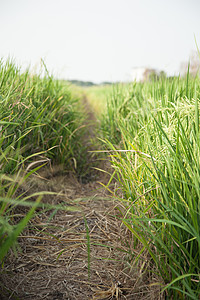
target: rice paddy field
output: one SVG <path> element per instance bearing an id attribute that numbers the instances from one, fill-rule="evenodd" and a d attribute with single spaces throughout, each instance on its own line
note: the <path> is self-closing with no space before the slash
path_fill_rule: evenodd
<path id="1" fill-rule="evenodd" d="M 0 181 L 0 248 L 1 278 L 12 278 L 11 260 L 13 264 L 23 250 L 23 239 L 43 239 L 43 245 L 34 244 L 29 256 L 40 247 L 40 255 L 47 252 L 44 242 L 49 239 L 36 235 L 42 233 L 58 242 L 52 256 L 57 258 L 47 265 L 58 265 L 64 254 L 65 260 L 61 263 L 72 269 L 73 282 L 79 281 L 79 285 L 74 288 L 70 284 L 65 292 L 60 288 L 59 295 L 49 293 L 38 295 L 38 299 L 127 299 L 200 299 L 200 128 L 199 124 L 200 94 L 200 79 L 189 75 L 185 78 L 164 78 L 149 82 L 107 86 L 98 86 L 76 90 L 64 82 L 59 82 L 49 75 L 48 71 L 42 76 L 20 71 L 13 62 L 2 60 L 0 64 Z M 44 173 L 57 168 L 61 177 L 57 177 L 56 186 L 62 182 L 65 187 L 61 192 L 57 190 L 30 184 L 34 176 L 45 177 Z M 22 290 L 12 290 L 11 285 L 5 288 L 5 282 L 0 286 L 2 299 L 36 299 L 34 294 L 23 294 Z M 73 228 L 77 228 L 76 220 L 82 222 L 73 240 L 76 244 L 63 247 Z M 79 271 L 74 268 L 81 260 L 84 251 L 86 261 Z M 45 223 L 45 231 L 36 225 L 36 219 L 40 217 L 40 226 Z M 77 260 L 75 266 L 70 262 L 77 252 Z M 72 225 L 68 220 L 60 225 L 67 216 L 74 220 Z M 60 200 L 61 194 L 65 194 L 69 201 Z M 69 188 L 69 176 L 74 180 Z M 96 202 L 96 195 L 103 202 Z M 68 257 L 69 248 L 74 251 Z M 124 267 L 119 270 L 119 261 Z M 82 290 L 82 285 L 87 285 L 87 289 Z M 110 264 L 101 267 L 105 261 Z M 94 261 L 98 256 L 98 266 Z M 77 195 L 77 189 L 83 192 Z M 70 285 L 74 291 L 70 294 Z M 48 262 L 43 258 L 43 265 Z M 49 225 L 53 231 L 48 231 Z"/>
<path id="2" fill-rule="evenodd" d="M 135 238 L 135 246 L 140 242 L 143 246 L 139 254 L 133 251 L 134 263 L 142 258 L 146 251 L 149 255 L 149 268 L 152 262 L 156 267 L 164 282 L 163 289 L 169 299 L 198 299 L 200 291 L 199 277 L 200 273 L 200 233 L 199 229 L 200 221 L 199 180 L 199 108 L 200 86 L 199 78 L 190 78 L 188 73 L 187 78 L 183 79 L 178 78 L 168 79 L 150 83 L 135 84 L 124 89 L 117 89 L 107 104 L 107 114 L 103 116 L 102 125 L 103 138 L 112 163 L 113 171 L 112 178 L 117 178 L 122 196 L 118 197 L 123 207 L 120 211 L 122 222 Z M 113 196 L 117 198 L 117 193 Z"/>

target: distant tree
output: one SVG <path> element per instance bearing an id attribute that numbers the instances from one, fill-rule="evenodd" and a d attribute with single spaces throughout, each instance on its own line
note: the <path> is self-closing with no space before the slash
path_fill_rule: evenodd
<path id="1" fill-rule="evenodd" d="M 147 69 L 145 73 L 145 76 L 146 80 L 152 81 L 156 81 L 158 78 L 158 72 L 154 69 Z"/>
<path id="2" fill-rule="evenodd" d="M 165 72 L 162 70 L 163 71 L 158 71 L 153 69 L 151 70 L 150 71 L 148 79 L 151 81 L 155 81 L 161 79 L 159 78 L 163 78 L 163 79 L 167 77 Z"/>
<path id="3" fill-rule="evenodd" d="M 95 86 L 96 84 L 92 82 L 88 81 L 73 80 L 69 80 L 69 82 L 75 85 L 80 86 L 87 86 L 85 87 L 90 86 Z"/>
<path id="4" fill-rule="evenodd" d="M 112 82 L 104 81 L 99 84 L 101 85 L 112 85 L 113 83 Z"/>
<path id="5" fill-rule="evenodd" d="M 159 77 L 160 78 L 165 79 L 167 77 L 166 73 L 162 70 L 161 72 L 160 70 Z"/>

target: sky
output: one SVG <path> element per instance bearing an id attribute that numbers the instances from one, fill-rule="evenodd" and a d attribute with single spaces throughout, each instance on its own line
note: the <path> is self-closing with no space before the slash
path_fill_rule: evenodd
<path id="1" fill-rule="evenodd" d="M 29 66 L 35 68 L 40 65 L 41 58 L 45 61 L 47 68 L 56 77 L 64 79 L 73 79 L 98 82 L 107 81 L 119 81 L 130 80 L 131 69 L 135 67 L 147 67 L 165 71 L 169 75 L 179 74 L 181 62 L 188 61 L 191 52 L 196 49 L 195 38 L 200 49 L 200 0 L 194 0 L 0 0 L 0 57 L 5 58 L 9 56 L 15 59 L 16 63 L 24 68 Z"/>

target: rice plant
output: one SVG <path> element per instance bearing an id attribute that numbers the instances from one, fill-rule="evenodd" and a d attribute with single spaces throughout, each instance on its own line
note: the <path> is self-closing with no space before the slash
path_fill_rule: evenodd
<path id="1" fill-rule="evenodd" d="M 38 75 L 31 74 L 29 70 L 23 73 L 10 61 L 5 62 L 1 61 L 0 66 L 0 101 L 1 109 L 0 113 L 1 127 L 1 131 L 6 137 L 2 149 L 13 142 L 13 140 L 17 140 L 22 150 L 28 155 L 37 152 L 46 151 L 45 156 L 59 163 L 64 163 L 70 167 L 72 157 L 75 161 L 75 155 L 80 156 L 80 138 L 83 133 L 83 126 L 82 122 L 84 118 L 79 109 L 77 100 L 71 97 L 70 91 L 66 85 L 62 84 L 47 73 L 42 78 Z M 7 171 L 14 171 L 14 165 L 7 165 Z"/>
<path id="2" fill-rule="evenodd" d="M 123 193 L 122 201 L 126 212 L 120 210 L 122 221 L 132 233 L 135 238 L 136 243 L 141 242 L 144 246 L 135 260 L 136 263 L 144 251 L 148 251 L 152 260 L 157 267 L 164 283 L 163 288 L 168 298 L 173 297 L 183 299 L 199 299 L 200 293 L 200 232 L 199 228 L 200 222 L 200 178 L 199 169 L 200 153 L 199 116 L 200 82 L 199 78 L 189 78 L 189 72 L 186 79 L 179 78 L 165 79 L 149 83 L 137 84 L 116 92 L 108 105 L 108 112 L 104 118 L 103 127 L 105 138 L 112 134 L 112 139 L 104 139 L 110 154 L 115 176 L 119 183 L 119 188 Z"/>
<path id="3" fill-rule="evenodd" d="M 30 175 L 49 162 L 52 164 L 63 164 L 66 170 L 82 168 L 82 158 L 85 154 L 81 147 L 81 137 L 83 133 L 84 127 L 82 123 L 84 117 L 79 108 L 78 100 L 72 97 L 67 86 L 62 84 L 49 75 L 47 69 L 43 76 L 31 74 L 29 70 L 23 72 L 10 60 L 4 61 L 3 58 L 0 62 L 0 261 L 3 266 L 3 260 L 10 248 L 14 246 L 18 236 L 27 225 L 41 201 L 42 197 L 42 193 L 37 193 L 27 196 L 21 188 Z M 16 207 L 20 208 L 23 206 L 30 207 L 29 211 L 17 221 L 14 215 Z M 61 209 L 69 209 L 67 206 Z M 47 207 L 43 203 L 43 208 Z M 48 209 L 53 209 L 51 205 Z M 56 207 L 57 210 L 62 207 Z"/>

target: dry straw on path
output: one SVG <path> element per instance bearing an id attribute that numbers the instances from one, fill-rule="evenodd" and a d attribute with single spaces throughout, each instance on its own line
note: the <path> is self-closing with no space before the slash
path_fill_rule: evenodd
<path id="1" fill-rule="evenodd" d="M 32 189 L 43 189 L 45 185 L 50 190 L 56 192 L 57 196 L 46 196 L 45 201 L 56 204 L 62 201 L 69 204 L 76 203 L 82 211 L 70 212 L 59 211 L 52 217 L 50 212 L 46 213 L 41 211 L 31 222 L 30 226 L 19 239 L 21 250 L 17 257 L 11 254 L 6 263 L 6 268 L 1 276 L 1 299 L 45 299 L 144 299 L 159 299 L 159 289 L 156 285 L 150 287 L 149 281 L 156 283 L 156 280 L 147 275 L 143 276 L 143 271 L 148 267 L 148 257 L 144 257 L 140 270 L 130 268 L 131 259 L 126 243 L 130 242 L 130 253 L 132 247 L 130 238 L 117 217 L 116 203 L 109 199 L 105 192 L 97 181 L 81 184 L 72 176 L 64 176 L 58 175 L 47 180 L 37 179 L 32 184 Z M 88 250 L 88 234 L 89 236 L 89 253 Z M 86 223 L 88 228 L 87 236 Z"/>

